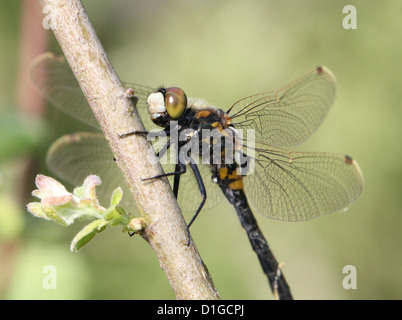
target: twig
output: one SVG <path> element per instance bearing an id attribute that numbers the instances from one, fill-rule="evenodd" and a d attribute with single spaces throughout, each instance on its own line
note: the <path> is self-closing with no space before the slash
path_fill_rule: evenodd
<path id="1" fill-rule="evenodd" d="M 134 136 L 123 139 L 118 138 L 119 134 L 135 131 L 145 131 L 143 124 L 134 109 L 134 116 L 130 116 L 133 106 L 132 102 L 126 97 L 124 89 L 118 77 L 111 66 L 80 1 L 76 0 L 40 0 L 42 6 L 50 16 L 50 25 L 94 113 L 115 156 L 117 164 L 123 172 L 130 190 L 147 225 L 143 235 L 154 250 L 162 268 L 166 274 L 178 299 L 219 299 L 218 294 L 193 242 L 187 247 L 186 225 L 167 180 L 157 179 L 147 183 L 142 183 L 141 178 L 155 176 L 161 174 L 162 170 L 158 162 L 151 164 L 148 159 L 148 150 L 150 146 L 144 137 Z"/>

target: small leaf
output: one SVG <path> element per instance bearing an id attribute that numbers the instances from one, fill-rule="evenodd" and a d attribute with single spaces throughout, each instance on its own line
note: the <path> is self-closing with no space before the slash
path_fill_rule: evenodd
<path id="1" fill-rule="evenodd" d="M 77 251 L 90 241 L 96 234 L 102 232 L 106 227 L 109 222 L 102 219 L 99 219 L 92 222 L 86 226 L 79 232 L 76 235 L 72 241 L 70 246 L 70 250 L 73 251 Z"/>
<path id="2" fill-rule="evenodd" d="M 115 189 L 112 195 L 111 202 L 111 206 L 115 207 L 119 204 L 122 199 L 123 195 L 123 191 L 122 191 L 121 187 L 119 187 Z"/>
<path id="3" fill-rule="evenodd" d="M 72 194 L 68 192 L 62 184 L 56 180 L 50 177 L 42 175 L 37 175 L 35 182 L 38 189 L 33 191 L 32 193 L 35 197 L 40 198 L 42 203 L 44 203 L 55 206 L 56 205 L 61 205 L 72 201 L 76 202 L 77 201 Z"/>
<path id="4" fill-rule="evenodd" d="M 92 199 L 97 201 L 95 188 L 97 187 L 95 186 L 101 185 L 101 180 L 98 176 L 94 175 L 89 175 L 91 176 L 86 177 L 83 183 L 83 185 L 74 189 L 73 194 L 81 199 Z"/>
<path id="5" fill-rule="evenodd" d="M 40 203 L 34 202 L 27 204 L 27 208 L 30 213 L 35 216 L 41 218 L 48 220 L 51 220 L 42 209 L 42 204 Z"/>

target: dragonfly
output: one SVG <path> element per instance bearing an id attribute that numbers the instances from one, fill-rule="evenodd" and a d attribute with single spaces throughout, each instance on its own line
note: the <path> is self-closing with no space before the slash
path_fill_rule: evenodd
<path id="1" fill-rule="evenodd" d="M 278 299 L 292 299 L 292 294 L 278 262 L 274 256 L 252 212 L 257 212 L 266 217 L 286 221 L 305 221 L 330 213 L 345 210 L 360 196 L 364 183 L 363 174 L 357 162 L 350 156 L 342 154 L 311 152 L 297 152 L 290 149 L 308 139 L 320 126 L 335 98 L 336 86 L 335 77 L 328 68 L 320 65 L 278 90 L 264 92 L 238 100 L 225 111 L 216 107 L 202 99 L 188 98 L 183 90 L 177 87 L 155 88 L 130 83 L 126 86 L 133 90 L 137 101 L 136 107 L 148 131 L 123 133 L 119 137 L 125 138 L 131 135 L 157 132 L 152 137 L 164 134 L 165 142 L 154 150 L 160 159 L 173 149 L 168 160 L 162 164 L 166 173 L 162 176 L 168 177 L 181 209 L 194 214 L 188 226 L 192 224 L 201 210 L 212 208 L 225 197 L 233 206 L 266 275 L 272 291 Z M 46 158 L 48 167 L 61 178 L 74 184 L 79 184 L 89 174 L 96 173 L 103 180 L 103 188 L 100 192 L 107 195 L 118 185 L 127 190 L 123 177 L 113 160 L 113 155 L 101 132 L 79 132 L 61 137 L 50 147 Z M 31 78 L 44 97 L 65 113 L 99 130 L 98 124 L 71 70 L 63 57 L 45 53 L 36 59 L 31 70 Z M 135 208 L 132 197 L 125 197 L 125 205 L 131 209 Z M 150 181 L 161 176 L 146 178 Z"/>

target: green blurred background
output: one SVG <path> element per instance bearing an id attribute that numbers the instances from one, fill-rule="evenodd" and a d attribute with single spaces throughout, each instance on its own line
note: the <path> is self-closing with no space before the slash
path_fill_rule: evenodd
<path id="1" fill-rule="evenodd" d="M 85 0 L 84 5 L 114 67 L 122 79 L 151 86 L 176 85 L 181 87 L 191 96 L 203 98 L 225 110 L 237 99 L 265 90 L 276 89 L 315 66 L 323 64 L 329 67 L 337 77 L 338 91 L 335 103 L 320 129 L 308 142 L 296 149 L 302 151 L 324 151 L 350 154 L 358 161 L 364 173 L 365 187 L 361 198 L 345 213 L 337 213 L 304 223 L 289 223 L 257 218 L 278 260 L 285 262 L 284 272 L 296 299 L 402 299 L 402 271 L 401 230 L 402 202 L 401 191 L 402 169 L 401 159 L 402 71 L 402 1 L 285 1 L 181 0 L 173 1 Z M 28 69 L 23 57 L 29 54 L 30 46 L 22 35 L 27 29 L 27 20 L 39 30 L 44 16 L 31 13 L 24 17 L 23 1 L 2 0 L 0 6 L 0 299 L 175 299 L 174 294 L 151 248 L 139 237 L 130 238 L 118 228 L 109 228 L 78 253 L 69 252 L 69 243 L 82 224 L 67 228 L 32 217 L 25 209 L 25 204 L 33 199 L 30 195 L 36 173 L 47 173 L 44 163 L 45 154 L 52 141 L 62 134 L 76 131 L 81 128 L 51 108 L 29 110 L 36 96 L 21 84 Z M 223 299 L 273 299 L 264 275 L 232 208 L 223 202 L 218 208 L 202 212 L 190 231 Z M 357 30 L 345 30 L 341 24 L 345 16 L 341 11 L 348 3 L 357 7 Z M 357 290 L 344 290 L 342 268 L 351 264 L 357 269 Z M 46 265 L 55 266 L 57 271 L 57 289 L 44 290 L 42 282 L 46 275 L 42 271 Z M 47 30 L 48 44 L 39 51 L 61 52 L 51 32 Z"/>

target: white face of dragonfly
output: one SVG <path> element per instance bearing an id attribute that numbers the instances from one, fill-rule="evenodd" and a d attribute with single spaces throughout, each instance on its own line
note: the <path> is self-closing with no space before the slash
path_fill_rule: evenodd
<path id="1" fill-rule="evenodd" d="M 155 119 L 161 116 L 166 112 L 165 99 L 162 93 L 161 92 L 157 92 L 155 93 L 151 93 L 148 97 L 147 101 L 150 115 L 152 119 Z"/>

